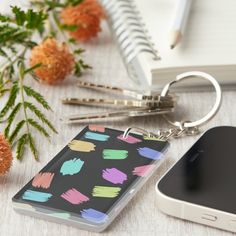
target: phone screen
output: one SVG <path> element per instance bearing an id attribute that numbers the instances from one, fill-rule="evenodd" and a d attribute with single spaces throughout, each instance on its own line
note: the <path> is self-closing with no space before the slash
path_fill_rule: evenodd
<path id="1" fill-rule="evenodd" d="M 174 166 L 161 180 L 158 185 L 159 190 L 166 195 L 173 198 L 200 205 L 231 213 L 236 214 L 236 127 L 216 127 L 206 132 L 192 147 Z"/>

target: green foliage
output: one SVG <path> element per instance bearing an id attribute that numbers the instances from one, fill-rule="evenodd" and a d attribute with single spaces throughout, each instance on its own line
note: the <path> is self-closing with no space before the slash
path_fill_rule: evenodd
<path id="1" fill-rule="evenodd" d="M 43 2 L 41 1 L 35 1 L 34 0 L 33 5 L 37 5 L 41 7 L 46 6 L 47 6 L 48 11 L 55 10 L 53 9 L 60 8 L 64 8 L 68 6 L 76 6 L 83 2 L 83 0 L 67 0 L 60 2 L 62 1 L 48 0 L 44 0 Z"/>
<path id="2" fill-rule="evenodd" d="M 77 30 L 78 28 L 78 26 L 76 25 L 70 25 L 62 24 L 61 26 L 60 24 L 60 28 L 63 30 L 70 31 L 72 32 Z"/>
<path id="3" fill-rule="evenodd" d="M 85 49 L 79 48 L 75 50 L 74 49 L 74 54 L 80 55 L 84 53 L 85 51 Z"/>
<path id="4" fill-rule="evenodd" d="M 32 136 L 29 132 L 28 136 L 30 149 L 36 161 L 37 160 L 38 162 L 39 158 L 38 155 L 38 151 L 37 151 L 35 143 L 33 138 L 32 137 Z"/>
<path id="5" fill-rule="evenodd" d="M 49 110 L 51 110 L 51 108 L 48 103 L 41 94 L 37 92 L 30 87 L 24 85 L 23 87 L 25 92 L 27 95 L 28 96 L 32 97 L 46 109 Z"/>
<path id="6" fill-rule="evenodd" d="M 36 146 L 33 137 L 32 133 L 31 128 L 35 129 L 42 135 L 47 138 L 51 137 L 50 136 L 46 128 L 37 121 L 38 118 L 48 128 L 54 132 L 57 132 L 53 125 L 51 123 L 46 117 L 44 113 L 35 105 L 31 102 L 26 100 L 27 97 L 33 98 L 36 103 L 40 105 L 47 110 L 51 110 L 49 105 L 42 95 L 29 86 L 24 85 L 24 76 L 32 72 L 32 70 L 38 67 L 39 65 L 30 68 L 26 68 L 24 62 L 20 58 L 17 62 L 18 66 L 19 80 L 13 82 L 8 99 L 4 107 L 0 112 L 1 118 L 5 118 L 7 115 L 6 122 L 7 124 L 4 133 L 6 137 L 11 144 L 16 144 L 16 158 L 21 159 L 23 155 L 25 149 L 28 145 L 35 159 L 38 160 L 38 154 Z M 17 122 L 15 126 L 12 125 L 17 119 L 17 114 L 21 111 L 23 111 L 24 118 Z M 27 113 L 28 109 L 36 115 L 36 118 L 29 118 Z M 16 99 L 22 99 L 16 105 L 15 104 Z M 7 117 L 8 112 L 9 114 Z"/>
<path id="7" fill-rule="evenodd" d="M 8 139 L 8 141 L 12 144 L 15 139 L 19 133 L 20 131 L 23 127 L 26 122 L 25 120 L 20 120 L 22 121 L 18 122 L 15 128 L 12 132 Z"/>
<path id="8" fill-rule="evenodd" d="M 33 134 L 35 130 L 45 138 L 50 138 L 50 132 L 58 133 L 51 122 L 46 116 L 44 110 L 52 110 L 48 103 L 42 95 L 31 87 L 25 85 L 24 80 L 26 75 L 37 79 L 33 71 L 42 65 L 38 64 L 30 68 L 26 68 L 25 63 L 26 59 L 25 56 L 37 43 L 32 40 L 34 34 L 39 33 L 42 38 L 46 38 L 50 35 L 42 35 L 48 32 L 45 31 L 46 19 L 53 30 L 49 31 L 55 36 L 57 31 L 61 32 L 64 36 L 64 32 L 76 30 L 78 26 L 72 25 L 60 25 L 59 14 L 58 8 L 62 9 L 68 6 L 76 6 L 84 0 L 66 0 L 62 1 L 54 0 L 46 0 L 42 1 L 34 1 L 33 5 L 38 5 L 41 10 L 34 10 L 32 9 L 24 10 L 16 6 L 12 6 L 12 14 L 8 15 L 0 14 L 0 56 L 5 58 L 9 62 L 0 69 L 0 97 L 8 92 L 8 98 L 0 111 L 0 122 L 5 121 L 6 125 L 4 133 L 9 142 L 16 147 L 16 158 L 21 160 L 27 146 L 31 151 L 35 159 L 38 160 L 38 153 Z M 85 64 L 81 57 L 84 51 L 80 48 L 70 52 L 79 57 L 75 69 L 75 74 L 80 76 L 84 70 L 92 68 L 89 65 Z M 65 38 L 66 45 L 73 44 L 77 44 L 76 40 Z M 28 116 L 28 113 L 33 113 L 33 116 Z M 23 50 L 19 52 L 19 45 Z M 48 17 L 48 15 L 52 16 L 52 19 Z"/>
<path id="9" fill-rule="evenodd" d="M 78 5 L 84 1 L 82 0 L 66 0 L 65 5 L 67 6 L 72 5 L 70 6 L 74 6 Z"/>
<path id="10" fill-rule="evenodd" d="M 24 75 L 33 73 L 34 70 L 42 66 L 42 63 L 37 63 L 39 64 L 36 64 L 33 66 L 29 68 L 24 71 Z"/>
<path id="11" fill-rule="evenodd" d="M 16 149 L 16 158 L 19 160 L 21 160 L 22 157 L 25 149 L 25 145 L 27 142 L 28 138 L 28 134 L 26 133 L 25 135 L 24 133 L 18 141 Z"/>
<path id="12" fill-rule="evenodd" d="M 34 104 L 27 102 L 25 102 L 25 108 L 27 108 L 33 113 L 44 123 L 53 131 L 56 133 L 57 133 L 56 129 L 54 127 L 51 123 L 46 117 Z"/>
<path id="13" fill-rule="evenodd" d="M 7 101 L 5 105 L 0 112 L 0 119 L 4 117 L 14 105 L 15 103 L 16 98 L 19 91 L 18 82 L 19 81 L 14 81 L 12 88 L 11 88 L 9 96 Z"/>
<path id="14" fill-rule="evenodd" d="M 49 138 L 50 136 L 44 127 L 43 127 L 36 121 L 30 118 L 28 118 L 28 120 L 29 124 L 37 130 L 46 137 Z"/>
<path id="15" fill-rule="evenodd" d="M 9 16 L 7 16 L 0 14 L 0 22 L 7 22 L 11 21 L 11 20 Z"/>
<path id="16" fill-rule="evenodd" d="M 22 106 L 22 104 L 20 101 L 14 108 L 11 112 L 8 118 L 7 119 L 7 125 L 4 131 L 4 134 L 6 138 L 8 138 L 11 126 L 14 120 L 14 119 Z"/>
<path id="17" fill-rule="evenodd" d="M 89 65 L 85 64 L 83 60 L 81 59 L 75 63 L 75 67 L 74 74 L 77 76 L 81 76 L 82 72 L 87 69 L 91 69 L 93 68 Z"/>
<path id="18" fill-rule="evenodd" d="M 44 26 L 44 22 L 47 18 L 49 16 L 42 11 L 39 11 L 37 12 L 32 9 L 30 9 L 26 11 L 24 11 L 20 8 L 16 6 L 13 6 L 12 8 L 12 12 L 14 13 L 16 24 L 19 26 L 24 26 L 27 28 L 25 29 L 33 30 L 37 30 L 41 33 L 43 32 Z"/>
<path id="19" fill-rule="evenodd" d="M 75 44 L 77 44 L 77 41 L 73 38 L 69 38 L 68 41 L 68 43 Z"/>
<path id="20" fill-rule="evenodd" d="M 17 26 L 8 24 L 9 23 L 5 23 L 1 25 L 0 26 L 0 48 L 3 49 L 3 47 L 10 47 L 13 45 L 19 44 L 25 46 L 26 46 L 30 43 L 29 38 L 32 34 L 30 31 Z"/>

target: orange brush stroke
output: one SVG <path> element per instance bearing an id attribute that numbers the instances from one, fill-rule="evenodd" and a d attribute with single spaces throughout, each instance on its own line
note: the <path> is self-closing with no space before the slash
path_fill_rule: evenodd
<path id="1" fill-rule="evenodd" d="M 34 178 L 32 184 L 32 186 L 38 188 L 42 188 L 46 189 L 50 187 L 52 181 L 54 176 L 54 173 L 52 173 L 46 172 L 48 173 L 38 173 Z"/>

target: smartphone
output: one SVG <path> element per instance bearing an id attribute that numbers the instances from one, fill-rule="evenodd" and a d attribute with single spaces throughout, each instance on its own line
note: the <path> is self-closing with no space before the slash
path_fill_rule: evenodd
<path id="1" fill-rule="evenodd" d="M 174 166 L 170 168 L 167 172 L 159 181 L 156 185 L 156 189 L 158 200 L 158 206 L 160 210 L 169 215 L 187 220 L 230 231 L 236 232 L 236 127 L 215 127 L 206 132 L 187 152 Z"/>
<path id="2" fill-rule="evenodd" d="M 132 198 L 157 168 L 164 159 L 164 154 L 170 144 L 166 142 L 145 139 L 142 135 L 130 134 L 125 138 L 123 136 L 124 131 L 116 130 L 94 125 L 91 125 L 86 127 L 71 141 L 31 180 L 13 197 L 13 205 L 16 211 L 20 213 L 26 214 L 59 223 L 63 223 L 83 229 L 99 232 L 103 231 L 109 225 Z"/>

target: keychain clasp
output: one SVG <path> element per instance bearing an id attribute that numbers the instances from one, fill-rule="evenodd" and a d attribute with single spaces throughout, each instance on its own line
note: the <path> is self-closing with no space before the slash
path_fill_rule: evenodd
<path id="1" fill-rule="evenodd" d="M 164 97 L 168 95 L 171 85 L 175 84 L 183 80 L 195 78 L 199 78 L 204 79 L 210 82 L 213 86 L 215 90 L 216 94 L 216 100 L 214 105 L 212 109 L 202 118 L 196 121 L 192 122 L 186 122 L 172 121 L 165 115 L 163 115 L 167 122 L 168 122 L 174 126 L 179 127 L 183 126 L 184 128 L 197 127 L 205 123 L 214 117 L 218 110 L 221 104 L 222 98 L 222 93 L 220 85 L 214 77 L 204 72 L 194 71 L 189 72 L 183 73 L 177 76 L 176 79 L 166 85 L 165 86 L 162 91 L 160 95 Z"/>
<path id="2" fill-rule="evenodd" d="M 127 138 L 132 129 L 133 130 L 144 135 L 144 138 L 155 139 L 161 141 L 166 141 L 172 138 L 178 138 L 184 135 L 190 136 L 199 134 L 199 126 L 205 123 L 214 117 L 218 110 L 221 104 L 222 97 L 222 93 L 221 88 L 219 84 L 215 78 L 208 74 L 203 72 L 195 71 L 191 71 L 193 72 L 188 72 L 178 75 L 175 80 L 167 84 L 163 89 L 160 96 L 164 97 L 168 95 L 171 85 L 184 80 L 197 77 L 210 81 L 214 87 L 216 92 L 216 100 L 214 105 L 212 109 L 202 118 L 198 120 L 193 122 L 189 121 L 172 121 L 166 116 L 168 115 L 163 115 L 166 121 L 176 127 L 165 131 L 158 130 L 156 134 L 147 131 L 139 128 L 127 128 L 123 135 L 124 138 Z"/>

